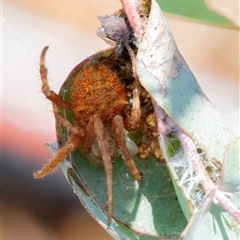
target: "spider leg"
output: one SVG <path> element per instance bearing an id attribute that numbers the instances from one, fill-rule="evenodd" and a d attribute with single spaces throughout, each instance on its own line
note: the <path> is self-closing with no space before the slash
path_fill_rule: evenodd
<path id="1" fill-rule="evenodd" d="M 94 141 L 96 137 L 96 134 L 94 128 L 94 119 L 95 118 L 91 117 L 85 130 L 84 134 L 84 138 L 82 138 L 81 147 L 82 150 L 88 152 Z"/>
<path id="2" fill-rule="evenodd" d="M 113 135 L 125 159 L 127 165 L 132 175 L 136 180 L 141 181 L 142 179 L 142 178 L 135 164 L 127 147 L 125 137 L 125 132 L 123 123 L 123 119 L 121 116 L 117 115 L 113 118 L 112 123 L 112 129 Z"/>
<path id="3" fill-rule="evenodd" d="M 133 103 L 132 108 L 131 121 L 131 125 L 133 129 L 136 127 L 139 121 L 141 116 L 140 103 L 139 89 L 138 84 L 136 78 L 135 81 L 133 93 Z"/>
<path id="4" fill-rule="evenodd" d="M 47 164 L 40 170 L 34 173 L 33 176 L 35 179 L 38 178 L 42 178 L 47 175 L 54 171 L 60 162 L 64 160 L 72 151 L 74 151 L 79 144 L 80 139 L 79 135 L 73 134 L 72 134 L 67 142 L 63 147 L 59 149 L 56 156 Z"/>
<path id="5" fill-rule="evenodd" d="M 134 86 L 133 93 L 133 98 L 132 111 L 130 119 L 130 124 L 132 129 L 134 129 L 137 125 L 139 122 L 141 117 L 140 100 L 140 84 L 138 76 L 136 72 L 136 57 L 132 49 L 128 43 L 129 42 L 125 41 L 124 44 L 129 54 L 132 64 L 133 75 L 135 79 L 133 86 Z"/>
<path id="6" fill-rule="evenodd" d="M 48 45 L 47 47 L 46 45 L 42 51 L 40 58 L 40 75 L 42 83 L 42 91 L 46 98 L 55 103 L 59 106 L 70 110 L 72 109 L 70 104 L 66 102 L 58 96 L 55 92 L 51 90 L 49 85 L 48 82 L 47 75 L 48 71 L 46 67 L 45 66 L 45 56 L 48 49 Z"/>
<path id="7" fill-rule="evenodd" d="M 60 114 L 57 106 L 53 101 L 52 104 L 54 114 L 56 121 L 56 122 L 61 124 L 65 127 L 66 127 L 69 132 L 73 134 L 79 134 L 81 136 L 85 135 L 84 134 L 83 130 L 78 128 L 78 127 L 73 126 L 69 121 Z"/>
<path id="8" fill-rule="evenodd" d="M 108 198 L 108 223 L 110 226 L 111 220 L 113 209 L 112 210 L 113 201 L 113 187 L 112 168 L 112 162 L 108 147 L 107 141 L 105 136 L 103 124 L 99 115 L 95 115 L 91 118 L 93 118 L 94 125 L 94 129 L 97 139 L 99 147 L 102 157 L 106 174 L 107 178 Z"/>

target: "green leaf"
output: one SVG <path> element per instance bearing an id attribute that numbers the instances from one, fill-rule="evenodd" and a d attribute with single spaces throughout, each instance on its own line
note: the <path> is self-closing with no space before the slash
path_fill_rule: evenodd
<path id="1" fill-rule="evenodd" d="M 141 83 L 152 97 L 158 118 L 159 130 L 161 134 L 161 146 L 164 152 L 172 180 L 182 209 L 189 223 L 184 232 L 186 239 L 199 239 L 199 231 L 202 232 L 201 239 L 229 239 L 236 239 L 237 230 L 231 225 L 236 226 L 237 222 L 221 207 L 212 201 L 214 197 L 208 197 L 209 193 L 205 191 L 201 180 L 204 175 L 205 182 L 209 184 L 207 189 L 215 190 L 217 187 L 210 178 L 217 182 L 216 176 L 208 175 L 207 168 L 196 168 L 197 161 L 203 163 L 209 164 L 208 167 L 221 168 L 225 158 L 225 166 L 228 165 L 226 173 L 223 169 L 224 182 L 233 187 L 237 187 L 238 178 L 236 168 L 236 158 L 238 154 L 238 150 L 234 141 L 235 137 L 231 130 L 228 128 L 218 112 L 211 103 L 203 92 L 197 81 L 178 50 L 176 44 L 159 7 L 154 0 L 152 3 L 152 7 L 149 15 L 147 28 L 142 41 L 139 45 L 137 57 L 137 72 Z M 169 147 L 174 130 L 180 140 L 178 133 L 181 132 L 182 136 L 179 148 L 172 152 L 175 154 L 169 154 Z M 230 199 L 235 206 L 238 206 L 236 201 L 238 194 L 234 194 Z M 168 133 L 164 129 L 166 124 L 168 127 Z M 232 178 L 230 171 L 234 171 Z M 234 144 L 229 145 L 230 141 Z"/>
<path id="2" fill-rule="evenodd" d="M 178 50 L 175 42 L 164 17 L 158 5 L 153 0 L 153 6 L 149 18 L 147 29 L 143 39 L 139 46 L 137 57 L 137 70 L 141 83 L 155 101 L 175 123 L 179 126 L 207 152 L 209 156 L 223 162 L 225 149 L 229 142 L 235 138 L 231 130 L 227 127 L 220 114 L 208 99 L 202 90 L 193 74 Z"/>
<path id="3" fill-rule="evenodd" d="M 230 217 L 221 207 L 214 204 L 212 202 L 213 195 L 207 197 L 203 204 L 196 209 L 187 227 L 182 234 L 181 239 L 186 240 L 190 240 L 195 239 L 200 236 L 200 239 L 211 239 L 226 240 L 224 239 L 238 240 L 240 235 L 239 236 L 239 231 L 240 227 L 235 220 Z"/>
<path id="4" fill-rule="evenodd" d="M 145 160 L 134 158 L 138 168 L 145 176 L 144 180 L 140 184 L 129 175 L 127 167 L 121 157 L 116 158 L 113 166 L 114 178 L 114 211 L 113 215 L 114 219 L 111 225 L 107 227 L 107 219 L 105 211 L 107 197 L 106 176 L 103 166 L 95 166 L 89 159 L 87 155 L 77 150 L 70 155 L 71 163 L 68 159 L 62 163 L 61 167 L 67 179 L 82 203 L 90 213 L 115 239 L 143 239 L 147 240 L 156 239 L 178 239 L 178 238 L 186 225 L 186 221 L 181 211 L 165 164 L 159 163 L 153 158 Z M 54 155 L 56 152 L 56 144 L 48 146 Z"/>
<path id="5" fill-rule="evenodd" d="M 176 16 L 181 16 L 193 21 L 199 21 L 204 23 L 216 25 L 218 26 L 237 29 L 238 27 L 231 21 L 225 17 L 215 12 L 208 9 L 204 1 L 205 0 L 182 0 L 184 1 L 178 0 L 157 0 L 158 3 L 162 10 L 166 12 L 170 13 Z"/>
<path id="6" fill-rule="evenodd" d="M 106 174 L 102 163 L 97 164 L 92 162 L 87 154 L 77 149 L 69 155 L 68 159 L 61 165 L 63 172 L 76 193 L 85 207 L 96 220 L 116 239 L 143 239 L 147 240 L 156 239 L 178 239 L 180 235 L 187 223 L 179 205 L 168 170 L 165 164 L 157 162 L 155 158 L 151 157 L 144 160 L 134 156 L 134 160 L 138 168 L 145 178 L 140 182 L 136 181 L 130 173 L 124 161 L 121 156 L 113 159 L 113 219 L 111 225 L 107 226 L 106 208 L 108 197 L 108 193 L 106 181 Z M 95 54 L 77 65 L 70 73 L 60 90 L 60 94 L 66 101 L 71 102 L 71 87 L 77 75 L 87 61 L 99 61 L 107 62 L 109 57 L 115 59 L 112 55 L 114 49 L 109 49 Z M 69 133 L 64 126 L 57 126 L 58 135 L 58 139 L 62 146 L 68 141 Z M 75 117 L 71 111 L 60 109 L 62 115 L 72 122 Z M 140 133 L 135 131 L 128 134 L 139 142 Z"/>
<path id="7" fill-rule="evenodd" d="M 132 131 L 128 133 L 128 136 L 133 140 L 135 144 L 138 144 L 142 136 L 142 133 L 139 131 Z"/>
<path id="8" fill-rule="evenodd" d="M 166 145 L 169 145 L 165 148 L 167 148 L 166 153 L 167 156 L 170 157 L 174 157 L 177 152 L 179 151 L 180 147 L 180 142 L 177 137 L 176 134 L 172 133 L 169 137 L 168 135 L 168 144 Z"/>
<path id="9" fill-rule="evenodd" d="M 144 179 L 140 182 L 136 181 L 131 175 L 124 161 L 121 156 L 114 158 L 113 167 L 113 219 L 111 225 L 107 225 L 106 207 L 108 198 L 105 169 L 101 164 L 93 163 L 88 155 L 78 149 L 71 153 L 67 159 L 60 165 L 68 181 L 84 206 L 95 219 L 116 239 L 179 239 L 184 229 L 183 239 L 193 239 L 199 234 L 198 223 L 205 239 L 225 239 L 226 236 L 234 239 L 239 229 L 235 221 L 220 207 L 213 203 L 213 196 L 203 192 L 200 186 L 193 181 L 199 183 L 199 179 L 194 174 L 191 164 L 191 154 L 187 153 L 173 129 L 171 133 L 162 137 L 161 143 L 166 159 L 167 165 L 160 163 L 154 158 L 141 159 L 134 157 L 137 168 L 143 173 Z M 209 159 L 216 159 L 221 163 L 225 160 L 225 164 L 232 164 L 232 159 L 236 154 L 235 145 L 227 145 L 233 140 L 234 135 L 225 125 L 216 109 L 211 104 L 205 95 L 179 52 L 157 4 L 152 0 L 152 7 L 149 19 L 149 24 L 143 39 L 139 46 L 137 57 L 137 70 L 141 83 L 148 91 L 157 107 L 161 107 L 165 112 L 167 117 L 183 130 L 183 132 L 194 140 L 196 147 L 200 146 Z M 71 87 L 77 75 L 87 61 L 91 60 L 99 62 L 103 61 L 107 62 L 113 55 L 115 49 L 111 48 L 93 55 L 76 66 L 71 72 L 64 83 L 59 93 L 66 101 L 71 102 Z M 58 140 L 63 146 L 67 141 L 70 133 L 62 126 L 57 125 Z M 230 165 L 227 171 L 223 172 L 222 186 L 226 186 L 237 179 L 235 174 L 232 179 L 228 171 L 233 169 Z M 71 111 L 60 109 L 62 115 L 72 122 L 75 117 Z M 236 191 L 230 200 L 235 204 L 240 193 Z M 139 141 L 139 135 L 130 131 L 129 135 L 134 138 L 135 143 Z M 52 152 L 56 151 L 53 146 L 49 146 Z M 200 192 L 192 191 L 195 187 Z M 186 218 L 189 222 L 187 226 Z"/>
<path id="10" fill-rule="evenodd" d="M 135 232 L 147 235 L 158 236 L 162 236 L 163 239 L 171 236 L 177 238 L 185 226 L 186 221 L 181 211 L 170 179 L 165 164 L 158 163 L 155 158 L 143 160 L 136 158 L 134 160 L 138 168 L 144 175 L 144 180 L 140 183 L 133 179 L 131 175 L 128 173 L 128 169 L 121 157 L 115 159 L 113 166 L 114 186 L 114 205 L 113 216 L 117 222 L 121 222 L 123 223 Z M 107 200 L 106 176 L 103 166 L 94 166 L 88 158 L 76 152 L 72 155 L 72 159 L 80 159 L 72 163 L 77 175 L 80 176 L 82 181 L 87 184 L 87 188 L 92 194 L 92 200 L 104 211 Z"/>

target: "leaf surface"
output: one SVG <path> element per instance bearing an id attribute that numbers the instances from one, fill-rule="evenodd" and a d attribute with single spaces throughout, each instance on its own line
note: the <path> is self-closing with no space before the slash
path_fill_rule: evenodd
<path id="1" fill-rule="evenodd" d="M 231 226 L 233 220 L 233 225 L 237 224 L 235 220 L 222 208 L 214 203 L 212 198 L 208 197 L 209 193 L 205 192 L 201 185 L 202 175 L 201 171 L 194 168 L 194 158 L 203 159 L 217 165 L 221 168 L 224 162 L 222 184 L 228 189 L 232 188 L 239 189 L 239 164 L 236 160 L 239 150 L 234 142 L 235 137 L 231 130 L 225 124 L 219 113 L 211 103 L 203 92 L 196 79 L 178 50 L 175 42 L 162 13 L 157 3 L 152 0 L 152 7 L 149 16 L 146 31 L 142 41 L 139 45 L 137 57 L 137 70 L 141 83 L 150 94 L 155 104 L 156 115 L 158 116 L 159 131 L 161 136 L 161 146 L 165 154 L 166 160 L 179 201 L 186 218 L 190 221 L 188 226 L 185 231 L 184 236 L 189 236 L 185 239 L 197 239 L 198 224 L 202 225 L 202 231 L 205 235 L 205 239 L 214 239 L 217 235 L 217 239 L 225 239 L 225 236 L 236 238 L 236 231 Z M 185 138 L 191 139 L 191 148 L 189 148 L 187 140 L 184 142 L 180 141 L 180 147 L 178 148 L 172 144 L 172 137 L 179 129 L 185 134 Z M 162 125 L 167 118 L 166 123 L 171 131 L 171 134 L 162 134 Z M 236 199 L 238 195 L 233 195 L 233 203 L 236 204 Z M 202 155 L 196 155 L 199 148 Z M 169 152 L 172 146 L 173 151 Z"/>
<path id="2" fill-rule="evenodd" d="M 121 156 L 113 159 L 113 195 L 113 219 L 111 225 L 107 226 L 106 210 L 108 193 L 107 194 L 106 175 L 103 165 L 97 165 L 92 162 L 87 154 L 77 149 L 69 155 L 68 159 L 62 164 L 62 169 L 69 182 L 85 207 L 96 220 L 116 239 L 170 239 L 178 239 L 186 224 L 186 220 L 182 212 L 176 196 L 168 170 L 165 164 L 158 162 L 153 156 L 146 159 L 141 159 L 137 157 L 133 157 L 138 169 L 144 175 L 144 180 L 140 182 L 136 181 L 131 175 L 126 165 Z M 102 51 L 90 57 L 79 64 L 72 70 L 59 92 L 66 101 L 71 101 L 71 88 L 76 76 L 88 60 L 97 62 L 100 61 L 106 62 L 108 58 L 112 56 L 113 49 L 107 49 L 106 51 Z M 57 126 L 59 141 L 63 146 L 67 141 L 70 133 L 62 126 Z M 73 112 L 61 109 L 62 115 L 72 122 L 74 118 Z"/>

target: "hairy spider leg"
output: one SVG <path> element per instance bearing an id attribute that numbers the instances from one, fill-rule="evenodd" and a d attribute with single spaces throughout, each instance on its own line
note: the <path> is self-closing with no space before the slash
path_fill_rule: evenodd
<path id="1" fill-rule="evenodd" d="M 135 164 L 127 147 L 125 137 L 125 133 L 122 116 L 118 115 L 117 115 L 113 118 L 112 123 L 112 128 L 113 136 L 115 140 L 118 144 L 123 155 L 130 172 L 131 172 L 132 176 L 137 180 L 141 182 L 142 178 Z"/>
<path id="2" fill-rule="evenodd" d="M 70 137 L 65 146 L 64 146 L 60 149 L 55 157 L 39 171 L 38 171 L 33 174 L 34 178 L 41 178 L 49 174 L 53 171 L 55 170 L 59 163 L 65 159 L 68 155 L 70 153 L 78 146 L 80 141 L 80 137 L 84 135 L 82 130 L 75 127 L 66 119 L 61 116 L 58 110 L 57 104 L 58 105 L 64 108 L 71 109 L 71 105 L 60 98 L 56 93 L 51 90 L 50 89 L 48 82 L 47 75 L 47 69 L 45 66 L 45 58 L 46 52 L 49 48 L 45 46 L 41 54 L 40 61 L 40 73 L 42 84 L 42 91 L 43 93 L 46 97 L 48 99 L 52 102 L 53 110 L 55 117 L 57 122 L 60 123 L 67 128 L 70 133 L 72 133 Z"/>
<path id="3" fill-rule="evenodd" d="M 134 85 L 133 94 L 133 100 L 131 117 L 130 122 L 131 128 L 133 128 L 133 129 L 137 126 L 139 122 L 141 117 L 140 100 L 140 84 L 138 76 L 136 72 L 136 57 L 134 53 L 134 52 L 126 40 L 124 43 L 124 44 L 129 54 L 132 64 L 133 75 L 135 79 L 134 82 L 133 87 Z"/>
<path id="4" fill-rule="evenodd" d="M 110 153 L 108 147 L 107 140 L 105 136 L 103 124 L 101 119 L 99 115 L 95 115 L 91 118 L 93 118 L 94 126 L 94 131 L 96 135 L 99 147 L 102 157 L 106 174 L 107 179 L 108 197 L 108 223 L 110 226 L 111 220 L 113 209 L 113 186 L 112 167 L 112 161 L 110 155 Z"/>
<path id="5" fill-rule="evenodd" d="M 52 105 L 55 118 L 57 123 L 59 123 L 63 125 L 70 133 L 79 135 L 80 136 L 84 136 L 84 130 L 72 125 L 69 121 L 60 114 L 57 106 L 53 101 L 52 104 Z"/>
<path id="6" fill-rule="evenodd" d="M 80 146 L 81 144 L 81 149 L 86 152 L 90 152 L 89 151 L 96 137 L 96 134 L 94 130 L 94 119 L 95 118 L 91 117 L 84 132 L 84 138 L 82 140 Z"/>
<path id="7" fill-rule="evenodd" d="M 33 176 L 35 179 L 40 178 L 42 178 L 47 175 L 54 171 L 60 162 L 64 160 L 72 151 L 74 151 L 79 144 L 80 139 L 78 134 L 72 134 L 67 142 L 63 147 L 59 149 L 56 156 L 47 164 L 40 170 L 34 173 Z"/>
<path id="8" fill-rule="evenodd" d="M 49 85 L 48 82 L 47 75 L 48 71 L 45 65 L 45 56 L 47 51 L 49 47 L 47 46 L 46 45 L 42 51 L 40 58 L 40 73 L 42 84 L 42 91 L 46 98 L 55 103 L 59 106 L 70 110 L 72 109 L 71 104 L 66 102 L 58 96 L 55 92 L 51 90 Z"/>

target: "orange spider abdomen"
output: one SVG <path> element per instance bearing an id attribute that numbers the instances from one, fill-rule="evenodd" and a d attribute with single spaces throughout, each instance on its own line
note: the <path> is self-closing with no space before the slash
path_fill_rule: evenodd
<path id="1" fill-rule="evenodd" d="M 121 114 L 125 107 L 128 103 L 124 87 L 116 73 L 114 72 L 105 65 L 100 63 L 88 62 L 77 75 L 71 89 L 72 107 L 76 117 L 80 118 L 87 123 L 92 115 L 99 115 L 103 122 L 114 117 L 116 115 Z"/>

